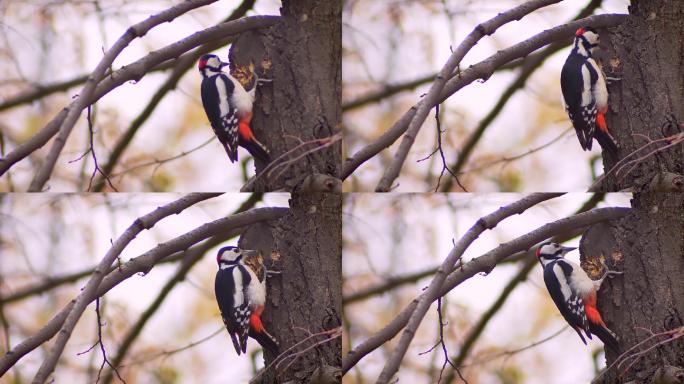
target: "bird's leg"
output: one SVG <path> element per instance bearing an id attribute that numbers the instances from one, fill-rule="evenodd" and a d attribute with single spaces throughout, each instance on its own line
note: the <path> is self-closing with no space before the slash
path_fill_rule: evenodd
<path id="1" fill-rule="evenodd" d="M 256 71 L 257 70 L 252 69 L 251 71 L 255 79 L 255 87 L 260 84 L 265 83 L 269 83 L 273 81 L 272 79 L 262 78 L 259 77 Z"/>
<path id="2" fill-rule="evenodd" d="M 609 85 L 615 82 L 620 81 L 623 79 L 619 77 L 615 77 L 605 76 L 605 80 L 607 85 Z"/>
<path id="3" fill-rule="evenodd" d="M 593 281 L 596 290 L 599 290 L 604 279 L 612 275 L 620 275 L 625 273 L 621 271 L 614 271 L 610 270 L 603 260 L 601 260 L 601 263 L 605 271 L 601 278 Z"/>

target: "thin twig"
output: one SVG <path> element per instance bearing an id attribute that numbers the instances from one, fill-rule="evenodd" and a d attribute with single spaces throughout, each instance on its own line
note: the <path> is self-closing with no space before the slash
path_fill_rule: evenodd
<path id="1" fill-rule="evenodd" d="M 684 133 L 653 140 L 647 137 L 648 142 L 630 153 L 618 161 L 611 169 L 596 180 L 589 188 L 590 192 L 598 186 L 610 175 L 615 172 L 616 176 L 625 167 L 631 165 L 627 172 L 619 180 L 624 179 L 633 169 L 637 165 L 644 160 L 658 153 L 684 142 Z M 636 157 L 638 153 L 652 145 L 656 145 L 662 142 L 668 143 L 666 145 L 658 146 L 653 150 L 651 150 L 642 156 L 629 160 L 632 157 Z M 645 136 L 640 134 L 633 134 L 636 136 Z"/>
<path id="2" fill-rule="evenodd" d="M 334 335 L 338 333 L 341 335 L 342 331 L 340 326 L 332 329 L 326 330 L 316 333 L 312 333 L 307 331 L 310 335 L 306 337 L 280 353 L 271 363 L 260 371 L 255 377 L 250 380 L 250 383 L 255 383 L 260 382 L 261 377 L 270 369 L 279 365 L 283 361 L 298 353 L 287 353 L 293 351 L 297 348 L 303 345 L 309 341 L 319 336 L 327 336 Z M 332 340 L 329 336 L 325 341 Z M 314 346 L 320 345 L 319 343 L 315 343 Z M 333 339 L 337 337 L 332 337 Z"/>
<path id="3" fill-rule="evenodd" d="M 111 174 L 111 177 L 117 177 L 122 176 L 128 173 L 138 169 L 150 166 L 155 165 L 155 167 L 151 174 L 153 174 L 163 165 L 168 162 L 179 159 L 203 148 L 217 138 L 215 136 L 211 136 L 209 139 L 195 147 L 188 150 L 185 150 L 178 154 L 167 158 L 159 159 L 155 159 L 152 161 L 145 162 L 138 164 L 132 166 L 121 171 Z"/>
<path id="4" fill-rule="evenodd" d="M 441 368 L 438 381 L 438 384 L 441 383 L 443 372 L 446 367 L 447 363 L 456 371 L 462 381 L 468 384 L 467 380 L 463 376 L 458 366 L 456 365 L 450 360 L 444 339 L 444 328 L 445 324 L 442 318 L 442 296 L 437 301 L 438 305 L 437 306 L 438 319 L 439 327 L 439 337 L 440 339 L 439 344 L 441 344 L 442 349 L 445 360 Z"/>
<path id="5" fill-rule="evenodd" d="M 224 332 L 225 328 L 222 326 L 209 335 L 198 340 L 190 343 L 182 347 L 166 351 L 163 351 L 149 355 L 120 366 L 121 368 L 133 366 L 143 364 L 161 357 L 165 358 L 175 354 L 181 352 L 185 351 L 203 343 Z"/>
<path id="6" fill-rule="evenodd" d="M 87 108 L 87 119 L 89 131 L 89 135 L 90 145 L 89 151 L 92 155 L 94 163 L 94 168 L 90 178 L 88 187 L 87 191 L 90 192 L 94 178 L 98 172 L 103 175 L 107 182 L 110 187 L 116 192 L 118 192 L 117 188 L 114 186 L 109 178 L 99 167 L 94 144 L 94 129 L 92 120 L 91 115 L 91 104 Z"/>
<path id="7" fill-rule="evenodd" d="M 458 177 L 451 169 L 448 165 L 443 150 L 441 136 L 443 132 L 441 129 L 441 125 L 439 116 L 440 104 L 435 106 L 435 115 L 437 134 L 437 151 L 439 151 L 442 163 L 442 168 L 436 185 L 434 190 L 435 194 L 439 189 L 440 184 L 442 177 L 446 170 L 454 178 L 461 189 L 465 192 L 467 192 L 466 188 L 462 185 Z"/>
<path id="8" fill-rule="evenodd" d="M 102 333 L 102 328 L 103 324 L 101 319 L 100 306 L 100 300 L 99 296 L 96 300 L 96 311 L 98 335 L 98 343 L 100 347 L 103 358 L 103 360 L 99 368 L 96 383 L 99 383 L 102 371 L 105 365 L 106 364 L 114 370 L 118 379 L 125 384 L 126 382 L 120 375 L 116 367 L 108 360 L 103 340 Z"/>

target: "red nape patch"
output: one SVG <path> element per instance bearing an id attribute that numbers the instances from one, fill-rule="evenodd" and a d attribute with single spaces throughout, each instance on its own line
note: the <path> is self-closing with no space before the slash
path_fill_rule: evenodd
<path id="1" fill-rule="evenodd" d="M 585 33 L 587 31 L 583 28 L 580 28 L 576 30 L 575 35 L 577 37 L 578 37 Z"/>
<path id="2" fill-rule="evenodd" d="M 260 333 L 264 332 L 264 327 L 259 316 L 257 314 L 253 313 L 250 317 L 250 324 L 252 329 L 258 333 Z"/>
<path id="3" fill-rule="evenodd" d="M 200 70 L 204 69 L 207 63 L 207 61 L 205 60 L 200 60 L 198 63 L 198 67 Z"/>
<path id="4" fill-rule="evenodd" d="M 541 245 L 535 252 L 536 257 L 539 258 L 541 253 L 541 247 L 542 249 Z"/>

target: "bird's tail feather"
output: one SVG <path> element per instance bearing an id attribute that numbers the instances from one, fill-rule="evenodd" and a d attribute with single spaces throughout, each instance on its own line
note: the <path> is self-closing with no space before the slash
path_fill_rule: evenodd
<path id="1" fill-rule="evenodd" d="M 599 325 L 591 325 L 591 333 L 595 334 L 604 344 L 608 348 L 612 350 L 617 354 L 620 354 L 620 348 L 619 343 L 615 335 L 606 327 Z"/>
<path id="2" fill-rule="evenodd" d="M 249 336 L 256 340 L 264 349 L 270 351 L 274 356 L 278 356 L 280 353 L 279 345 L 275 338 L 271 335 L 264 329 L 263 332 L 257 332 L 251 329 L 250 330 Z"/>
<path id="3" fill-rule="evenodd" d="M 618 160 L 618 147 L 613 139 L 609 134 L 604 132 L 598 129 L 595 133 L 595 137 L 599 143 L 605 153 L 606 152 L 613 160 Z"/>
<path id="4" fill-rule="evenodd" d="M 243 141 L 242 146 L 247 149 L 250 154 L 256 159 L 265 164 L 271 163 L 270 155 L 266 147 L 254 138 L 253 140 L 247 141 Z"/>

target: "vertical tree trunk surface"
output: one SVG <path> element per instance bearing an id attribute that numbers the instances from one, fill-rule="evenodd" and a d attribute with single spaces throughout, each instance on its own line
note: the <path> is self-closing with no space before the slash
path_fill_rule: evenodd
<path id="1" fill-rule="evenodd" d="M 624 272 L 625 274 L 605 280 L 598 296 L 599 309 L 608 325 L 619 337 L 622 352 L 651 336 L 651 332 L 658 333 L 682 327 L 684 323 L 684 195 L 677 193 L 638 193 L 632 200 L 633 212 L 622 220 L 600 227 L 593 227 L 582 238 L 583 265 L 594 279 L 600 277 L 602 270 L 598 258 L 603 258 L 610 269 Z M 630 368 L 633 358 L 626 360 L 618 370 L 613 369 L 596 381 L 603 383 L 624 383 L 633 381 L 651 383 L 652 377 L 657 371 L 664 372 L 672 367 L 684 368 L 684 338 L 669 341 L 667 336 L 659 336 L 627 354 L 636 354 L 660 342 L 665 342 L 662 346 L 636 358 L 636 363 Z M 619 356 L 609 352 L 606 364 L 611 365 Z M 684 378 L 684 369 L 679 374 Z"/>
<path id="2" fill-rule="evenodd" d="M 282 20 L 264 33 L 243 34 L 231 47 L 231 66 L 246 67 L 252 62 L 260 76 L 273 80 L 258 87 L 252 125 L 258 138 L 269 148 L 272 160 L 304 143 L 309 142 L 285 158 L 296 159 L 281 172 L 281 168 L 260 179 L 250 188 L 257 191 L 300 190 L 333 191 L 340 187 L 338 180 L 341 167 L 341 141 L 321 149 L 326 141 L 311 142 L 332 137 L 340 131 L 341 113 L 341 2 L 332 0 L 323 1 L 311 0 L 284 1 L 281 10 Z"/>
<path id="3" fill-rule="evenodd" d="M 633 0 L 629 10 L 631 15 L 626 22 L 615 28 L 603 43 L 607 45 L 611 53 L 603 66 L 606 75 L 621 78 L 609 85 L 609 112 L 607 116 L 608 126 L 620 146 L 620 159 L 652 140 L 660 139 L 681 133 L 684 114 L 684 0 Z M 608 179 L 601 189 L 605 191 L 618 191 L 632 187 L 636 190 L 684 191 L 683 179 L 684 171 L 684 146 L 680 144 L 645 159 L 628 174 L 629 165 Z M 657 147 L 653 145 L 632 159 L 639 158 Z M 616 164 L 605 163 L 606 172 Z"/>

